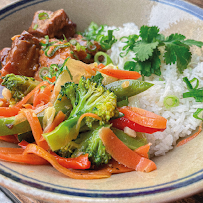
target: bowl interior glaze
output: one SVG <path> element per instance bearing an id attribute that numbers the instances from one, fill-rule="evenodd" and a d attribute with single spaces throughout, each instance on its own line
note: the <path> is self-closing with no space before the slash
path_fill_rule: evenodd
<path id="1" fill-rule="evenodd" d="M 14 191 L 37 199 L 56 202 L 60 200 L 64 202 L 123 202 L 146 202 L 155 202 L 170 201 L 190 195 L 191 195 L 203 189 L 203 152 L 202 143 L 203 132 L 198 137 L 182 147 L 175 148 L 164 156 L 153 158 L 156 164 L 158 169 L 150 173 L 131 172 L 112 176 L 111 178 L 98 180 L 76 180 L 70 179 L 59 173 L 52 166 L 36 166 L 22 165 L 0 161 L 0 184 Z M 27 30 L 31 23 L 35 11 L 43 9 L 54 11 L 58 9 L 64 8 L 71 20 L 77 24 L 78 31 L 82 31 L 88 26 L 91 21 L 101 24 L 120 26 L 128 22 L 133 22 L 139 26 L 146 25 L 150 26 L 155 25 L 159 26 L 161 32 L 167 35 L 173 33 L 178 32 L 190 38 L 198 40 L 203 40 L 203 11 L 199 8 L 183 1 L 171 1 L 129 0 L 102 0 L 104 1 L 92 0 L 30 0 L 32 1 L 21 0 L 4 8 L 0 12 L 0 49 L 11 46 L 11 37 L 22 32 L 23 30 Z M 0 141 L 0 147 L 12 146 L 14 145 Z M 201 50 L 197 49 L 197 53 L 201 54 Z"/>

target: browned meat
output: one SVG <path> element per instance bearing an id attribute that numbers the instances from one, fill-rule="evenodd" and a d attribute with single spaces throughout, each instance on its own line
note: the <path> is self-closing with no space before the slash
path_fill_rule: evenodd
<path id="1" fill-rule="evenodd" d="M 0 51 L 0 60 L 2 67 L 6 65 L 7 58 L 9 53 L 11 49 L 11 48 L 6 47 L 4 48 Z"/>
<path id="2" fill-rule="evenodd" d="M 41 38 L 39 37 L 43 37 L 46 35 L 50 36 L 48 37 L 51 38 L 55 38 L 53 37 L 59 38 L 63 38 L 63 34 L 65 35 L 67 39 L 74 36 L 76 28 L 76 24 L 75 24 L 70 20 L 69 19 L 67 15 L 63 9 L 61 9 L 54 12 L 42 10 L 36 12 L 33 18 L 32 24 L 28 30 L 28 32 L 29 32 L 35 36 Z"/>
<path id="3" fill-rule="evenodd" d="M 23 75 L 31 77 L 33 77 L 35 73 L 38 69 L 39 63 L 39 53 L 40 47 L 39 40 L 35 37 L 26 31 L 23 31 L 21 35 L 20 36 L 16 36 L 13 40 L 11 50 L 7 52 L 9 54 L 3 56 L 3 53 L 1 57 L 7 60 L 2 62 L 3 67 L 1 70 L 1 76 L 3 76 L 9 73 L 13 73 L 19 75 Z"/>

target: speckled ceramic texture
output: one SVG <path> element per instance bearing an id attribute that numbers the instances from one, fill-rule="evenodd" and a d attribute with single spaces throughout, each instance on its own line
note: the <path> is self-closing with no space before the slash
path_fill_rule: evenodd
<path id="1" fill-rule="evenodd" d="M 128 203 L 135 202 L 139 203 L 143 202 L 147 203 L 152 202 L 168 202 L 191 195 L 200 191 L 203 189 L 203 149 L 202 145 L 203 139 L 203 132 L 198 137 L 182 147 L 175 148 L 164 156 L 154 158 L 153 160 L 157 165 L 157 170 L 150 173 L 132 172 L 123 174 L 115 175 L 107 179 L 95 180 L 76 180 L 68 178 L 58 172 L 52 166 L 34 166 L 14 164 L 0 161 L 0 184 L 7 187 L 16 192 L 24 194 L 31 197 L 50 202 L 71 202 L 75 203 L 80 202 L 117 202 Z M 104 24 L 120 26 L 124 23 L 133 22 L 139 26 L 146 24 L 151 26 L 156 25 L 160 27 L 161 32 L 168 34 L 178 32 L 197 40 L 203 40 L 203 10 L 183 1 L 175 0 L 171 1 L 167 0 L 154 1 L 146 0 L 101 0 L 32 0 L 28 1 L 23 0 L 8 6 L 0 11 L 0 49 L 11 44 L 10 38 L 14 35 L 19 34 L 24 30 L 27 30 L 31 23 L 33 15 L 38 9 L 50 10 L 54 11 L 63 7 L 69 16 L 78 26 L 78 31 L 83 30 L 92 20 L 99 24 Z M 0 146 L 10 146 L 12 145 L 0 141 Z"/>

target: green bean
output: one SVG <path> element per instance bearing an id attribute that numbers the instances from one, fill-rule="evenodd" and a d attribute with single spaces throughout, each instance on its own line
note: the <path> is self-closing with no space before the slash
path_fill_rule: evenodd
<path id="1" fill-rule="evenodd" d="M 120 80 L 113 82 L 105 86 L 109 89 L 113 91 L 117 96 L 118 98 L 126 96 L 126 97 L 130 97 L 138 94 L 146 90 L 152 86 L 154 85 L 154 84 L 143 81 L 135 80 Z"/>

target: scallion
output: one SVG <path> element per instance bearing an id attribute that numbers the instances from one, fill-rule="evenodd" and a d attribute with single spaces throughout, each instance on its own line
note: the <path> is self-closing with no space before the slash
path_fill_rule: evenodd
<path id="1" fill-rule="evenodd" d="M 40 69 L 39 74 L 40 78 L 43 79 L 45 79 L 43 78 L 49 74 L 49 68 L 48 67 L 44 67 Z"/>
<path id="2" fill-rule="evenodd" d="M 110 56 L 103 52 L 97 52 L 94 57 L 94 60 L 95 62 L 104 64 L 105 66 L 111 63 L 113 63 L 110 57 Z"/>
<path id="3" fill-rule="evenodd" d="M 194 118 L 198 119 L 203 120 L 202 114 L 203 110 L 203 108 L 198 108 L 194 114 L 193 115 Z M 201 117 L 200 118 L 200 116 L 201 116 Z"/>
<path id="4" fill-rule="evenodd" d="M 49 18 L 49 17 L 48 13 L 44 12 L 42 12 L 38 14 L 39 21 L 40 20 L 50 19 Z"/>
<path id="5" fill-rule="evenodd" d="M 179 105 L 179 98 L 177 96 L 173 95 L 170 95 L 165 97 L 163 102 L 165 107 L 168 108 L 170 108 L 175 107 Z"/>

